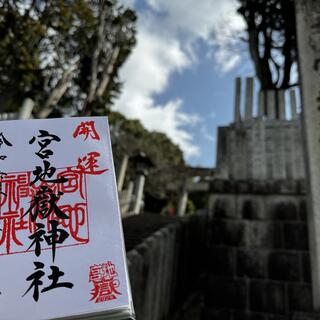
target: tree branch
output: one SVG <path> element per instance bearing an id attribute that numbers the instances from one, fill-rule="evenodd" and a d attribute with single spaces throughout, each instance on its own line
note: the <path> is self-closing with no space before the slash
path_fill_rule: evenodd
<path id="1" fill-rule="evenodd" d="M 43 108 L 38 112 L 37 117 L 38 118 L 47 118 L 52 111 L 54 107 L 59 101 L 65 93 L 70 83 L 73 76 L 73 73 L 75 69 L 75 64 L 74 66 L 65 71 L 58 83 L 49 96 L 46 101 Z"/>
<path id="2" fill-rule="evenodd" d="M 116 66 L 117 62 L 119 58 L 120 52 L 120 47 L 118 46 L 116 46 L 113 51 L 109 62 L 106 66 L 105 70 L 104 71 L 104 75 L 97 90 L 96 96 L 98 98 L 102 97 L 111 80 L 111 75 L 113 72 Z"/>
<path id="3" fill-rule="evenodd" d="M 275 60 L 271 54 L 270 60 L 273 64 L 275 66 L 277 75 L 276 74 L 276 79 L 274 83 L 277 84 L 279 83 L 280 79 L 280 71 L 281 67 L 279 65 Z"/>
<path id="4" fill-rule="evenodd" d="M 87 102 L 90 103 L 94 100 L 95 95 L 97 86 L 98 86 L 98 72 L 99 56 L 102 49 L 103 45 L 105 42 L 104 36 L 105 28 L 106 21 L 107 7 L 102 4 L 100 9 L 99 20 L 99 25 L 97 35 L 97 39 L 96 46 L 93 53 L 92 57 L 91 70 L 91 76 L 88 94 L 87 97 Z"/>

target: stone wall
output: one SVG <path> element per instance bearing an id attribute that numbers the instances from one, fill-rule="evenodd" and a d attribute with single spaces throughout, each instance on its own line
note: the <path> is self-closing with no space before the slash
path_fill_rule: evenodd
<path id="1" fill-rule="evenodd" d="M 271 179 L 277 180 L 284 179 L 302 179 L 306 177 L 306 172 L 303 155 L 303 149 L 300 119 L 284 120 L 278 119 L 274 120 L 259 118 L 252 119 L 239 123 L 234 123 L 227 127 L 219 127 L 218 131 L 217 172 L 216 176 L 225 179 L 243 180 L 248 179 L 263 180 L 265 181 Z"/>
<path id="2" fill-rule="evenodd" d="M 204 271 L 206 223 L 207 218 L 206 214 L 198 214 L 182 219 L 167 218 L 150 214 L 144 214 L 127 218 L 123 221 L 126 246 L 127 250 L 128 266 L 136 315 L 138 320 L 157 320 L 172 319 L 172 315 L 181 307 L 190 295 L 199 290 L 199 280 Z"/>
<path id="3" fill-rule="evenodd" d="M 310 281 L 310 264 L 308 246 L 308 237 L 304 183 L 298 182 L 284 183 L 234 182 L 230 181 L 215 181 L 212 186 L 212 193 L 209 202 L 207 281 L 205 287 L 205 310 L 204 319 L 234 320 L 238 319 L 275 320 L 288 320 L 295 311 L 312 311 L 312 297 Z"/>

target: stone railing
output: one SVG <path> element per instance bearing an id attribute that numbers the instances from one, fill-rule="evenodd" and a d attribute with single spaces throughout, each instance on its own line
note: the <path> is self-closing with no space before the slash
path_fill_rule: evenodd
<path id="1" fill-rule="evenodd" d="M 206 215 L 197 214 L 183 219 L 166 218 L 156 215 L 145 214 L 129 217 L 123 221 L 127 252 L 128 266 L 136 315 L 138 320 L 157 320 L 172 319 L 172 315 L 182 306 L 189 296 L 198 290 L 198 286 L 204 267 L 204 250 Z"/>

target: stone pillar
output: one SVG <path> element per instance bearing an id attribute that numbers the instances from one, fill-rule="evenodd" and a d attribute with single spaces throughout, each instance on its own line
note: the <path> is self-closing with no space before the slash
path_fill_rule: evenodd
<path id="1" fill-rule="evenodd" d="M 251 156 L 249 148 L 249 142 L 247 137 L 251 129 L 243 128 L 232 128 L 228 135 L 228 144 L 227 144 L 229 175 L 229 178 L 234 179 L 248 179 L 248 164 L 251 160 Z"/>
<path id="2" fill-rule="evenodd" d="M 291 90 L 290 93 L 290 101 L 291 111 L 291 115 L 292 119 L 296 119 L 298 118 L 297 109 L 296 95 L 296 91 L 295 90 Z"/>
<path id="3" fill-rule="evenodd" d="M 266 90 L 267 98 L 267 118 L 271 120 L 276 119 L 276 115 L 275 92 L 274 90 L 268 90 L 267 92 Z"/>
<path id="4" fill-rule="evenodd" d="M 264 91 L 259 91 L 258 96 L 258 117 L 261 118 L 265 115 L 265 104 L 264 95 Z"/>
<path id="5" fill-rule="evenodd" d="M 252 167 L 252 179 L 266 179 L 267 174 L 266 171 L 266 163 L 265 140 L 265 121 L 260 120 L 253 123 L 252 130 L 252 135 L 253 139 L 252 146 L 252 161 L 251 165 Z"/>
<path id="6" fill-rule="evenodd" d="M 308 216 L 310 250 L 311 256 L 313 299 L 313 305 L 316 310 L 320 311 L 320 132 L 319 128 L 320 118 L 320 33 L 320 1 L 316 0 L 296 0 L 296 11 L 299 59 L 299 65 L 302 95 L 302 114 L 306 146 L 308 175 L 309 195 L 309 218 Z"/>
<path id="7" fill-rule="evenodd" d="M 18 115 L 18 119 L 30 119 L 31 117 L 32 112 L 34 105 L 34 101 L 32 99 L 28 98 L 24 99 L 23 103 Z"/>
<path id="8" fill-rule="evenodd" d="M 246 77 L 246 86 L 245 105 L 245 120 L 249 120 L 253 118 L 253 92 L 254 80 L 252 77 L 248 77 L 247 79 Z"/>
<path id="9" fill-rule="evenodd" d="M 265 141 L 265 158 L 266 174 L 266 178 L 269 179 L 273 179 L 274 174 L 273 172 L 274 152 L 275 148 L 274 143 L 274 139 L 272 133 L 274 132 L 268 127 L 270 127 L 268 121 L 264 121 L 266 122 L 265 127 L 265 137 L 264 135 Z"/>
<path id="10" fill-rule="evenodd" d="M 296 127 L 293 122 L 290 122 L 290 126 L 289 133 L 288 142 L 290 150 L 290 155 L 289 160 L 290 158 L 289 165 L 289 169 L 291 174 L 291 178 L 290 176 L 287 178 L 298 179 L 298 166 L 296 162 L 296 154 L 297 150 L 296 145 L 296 137 L 295 135 L 296 131 Z"/>
<path id="11" fill-rule="evenodd" d="M 178 209 L 178 216 L 180 216 L 180 217 L 185 215 L 187 206 L 188 197 L 188 193 L 186 189 L 183 189 L 182 193 L 179 200 Z"/>
<path id="12" fill-rule="evenodd" d="M 119 172 L 117 184 L 118 192 L 122 191 L 125 179 L 126 172 L 128 164 L 129 156 L 125 154 L 123 157 L 121 164 L 120 170 Z"/>
<path id="13" fill-rule="evenodd" d="M 219 178 L 228 178 L 230 173 L 230 170 L 228 158 L 228 150 L 230 143 L 230 139 L 227 138 L 230 134 L 230 129 L 226 127 L 218 127 L 218 131 L 217 152 L 217 160 L 216 171 L 215 175 Z"/>
<path id="14" fill-rule="evenodd" d="M 279 115 L 279 119 L 284 120 L 286 119 L 286 113 L 285 96 L 285 92 L 284 90 L 280 90 L 276 93 L 278 93 L 278 99 Z"/>
<path id="15" fill-rule="evenodd" d="M 235 80 L 235 101 L 234 118 L 234 122 L 236 123 L 240 123 L 241 121 L 241 110 L 240 112 L 241 106 L 241 78 L 239 77 L 238 76 Z"/>
<path id="16" fill-rule="evenodd" d="M 125 193 L 124 204 L 122 208 L 122 212 L 120 213 L 124 214 L 128 213 L 130 209 L 131 205 L 132 195 L 133 195 L 134 185 L 133 181 L 130 181 L 126 190 L 125 189 Z"/>
<path id="17" fill-rule="evenodd" d="M 135 191 L 135 201 L 133 211 L 134 214 L 139 214 L 141 210 L 143 202 L 143 194 L 145 181 L 145 177 L 143 174 L 139 174 L 136 180 Z"/>

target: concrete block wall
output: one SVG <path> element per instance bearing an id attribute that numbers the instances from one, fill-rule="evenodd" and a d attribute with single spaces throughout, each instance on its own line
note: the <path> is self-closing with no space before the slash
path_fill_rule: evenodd
<path id="1" fill-rule="evenodd" d="M 293 183 L 267 183 L 216 181 L 212 187 L 212 194 L 209 201 L 209 206 L 207 262 L 205 288 L 205 303 L 204 320 L 224 319 L 233 320 L 243 319 L 268 320 L 288 320 L 296 312 L 307 312 L 312 310 L 312 296 L 310 280 L 311 276 L 308 243 L 307 211 L 303 184 L 297 182 Z"/>

